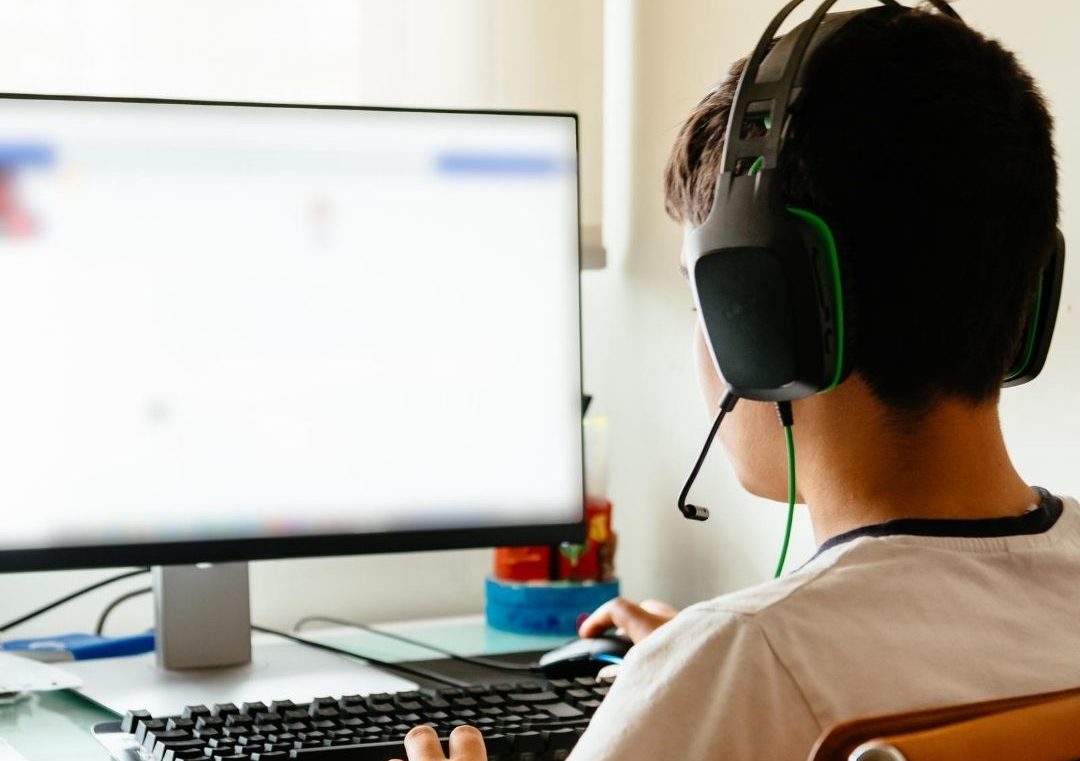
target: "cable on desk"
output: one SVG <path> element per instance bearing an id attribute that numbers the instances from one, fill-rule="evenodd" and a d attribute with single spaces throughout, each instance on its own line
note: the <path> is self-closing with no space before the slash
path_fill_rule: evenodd
<path id="1" fill-rule="evenodd" d="M 118 606 L 127 600 L 153 592 L 153 587 L 146 587 L 130 591 L 116 598 L 107 605 L 100 615 L 96 624 L 94 632 L 98 637 L 102 635 L 106 621 L 111 612 Z"/>
<path id="2" fill-rule="evenodd" d="M 380 636 L 392 639 L 441 654 L 453 660 L 496 670 L 537 675 L 541 673 L 538 664 L 519 664 L 511 663 L 479 657 L 465 656 L 425 642 L 359 622 L 323 615 L 313 615 L 302 618 L 295 624 L 294 629 L 299 631 L 308 623 L 319 622 L 354 628 Z"/>
<path id="3" fill-rule="evenodd" d="M 253 631 L 275 635 L 294 642 L 336 654 L 362 660 L 385 670 L 396 671 L 411 676 L 439 682 L 452 687 L 469 687 L 471 683 L 418 668 L 406 666 L 381 660 L 352 651 L 294 635 L 277 629 L 252 624 Z"/>
<path id="4" fill-rule="evenodd" d="M 37 617 L 72 600 L 108 585 L 150 572 L 148 566 L 113 576 L 82 588 L 0 626 L 0 632 L 5 632 Z"/>
<path id="5" fill-rule="evenodd" d="M 362 655 L 356 652 L 295 636 L 278 630 L 252 625 L 252 630 L 271 634 L 291 640 L 298 643 L 340 654 L 362 659 L 380 667 L 399 671 L 414 676 L 418 676 L 458 687 L 466 686 L 470 683 L 457 681 L 428 671 L 390 663 Z M 154 591 L 151 587 L 131 591 L 111 601 L 102 612 L 95 628 L 95 633 L 101 635 L 107 618 L 113 609 L 127 600 Z"/>

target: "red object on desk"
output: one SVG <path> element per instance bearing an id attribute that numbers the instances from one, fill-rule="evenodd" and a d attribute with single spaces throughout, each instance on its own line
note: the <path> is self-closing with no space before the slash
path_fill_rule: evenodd
<path id="1" fill-rule="evenodd" d="M 590 496 L 586 499 L 586 539 L 584 545 L 563 545 L 559 553 L 559 579 L 579 581 L 607 581 L 614 578 L 613 558 L 614 554 L 614 534 L 611 528 L 612 503 L 607 498 Z"/>
<path id="2" fill-rule="evenodd" d="M 495 549 L 494 570 L 494 578 L 501 581 L 517 581 L 521 582 L 543 580 L 549 580 L 551 561 L 551 548 L 543 546 L 501 547 Z"/>

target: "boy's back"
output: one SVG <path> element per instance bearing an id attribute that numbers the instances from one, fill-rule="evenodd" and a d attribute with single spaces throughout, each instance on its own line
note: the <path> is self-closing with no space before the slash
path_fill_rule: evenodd
<path id="1" fill-rule="evenodd" d="M 968 521 L 900 521 L 839 536 L 804 567 L 778 580 L 703 602 L 684 611 L 636 647 L 572 757 L 626 761 L 653 759 L 806 759 L 815 739 L 832 724 L 850 719 L 1080 686 L 1080 633 L 1074 608 L 1061 604 L 1080 588 L 1080 502 L 1043 495 L 1041 504 L 1022 516 Z"/>

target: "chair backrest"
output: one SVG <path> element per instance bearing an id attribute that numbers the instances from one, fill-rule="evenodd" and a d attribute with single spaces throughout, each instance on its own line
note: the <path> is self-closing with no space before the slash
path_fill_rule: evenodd
<path id="1" fill-rule="evenodd" d="M 809 761 L 985 761 L 1080 761 L 1080 688 L 861 719 L 839 723 L 824 732 L 811 751 Z"/>

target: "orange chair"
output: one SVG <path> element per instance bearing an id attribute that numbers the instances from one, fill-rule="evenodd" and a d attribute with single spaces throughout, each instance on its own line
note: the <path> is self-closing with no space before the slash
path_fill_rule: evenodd
<path id="1" fill-rule="evenodd" d="M 808 761 L 998 761 L 1080 761 L 1080 693 L 1078 689 L 1018 697 L 848 721 L 832 726 L 817 740 Z"/>

